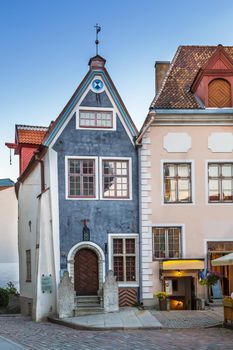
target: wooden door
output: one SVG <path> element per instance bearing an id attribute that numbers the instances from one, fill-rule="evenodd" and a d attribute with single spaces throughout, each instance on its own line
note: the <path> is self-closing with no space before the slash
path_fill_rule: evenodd
<path id="1" fill-rule="evenodd" d="M 98 273 L 98 258 L 95 252 L 90 249 L 85 248 L 78 251 L 75 256 L 74 263 L 74 274 L 75 290 L 77 295 L 96 295 L 99 288 Z"/>

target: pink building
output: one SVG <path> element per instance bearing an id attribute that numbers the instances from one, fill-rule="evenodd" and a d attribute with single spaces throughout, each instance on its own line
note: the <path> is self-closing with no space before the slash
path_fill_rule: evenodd
<path id="1" fill-rule="evenodd" d="M 171 294 L 170 308 L 175 309 L 195 309 L 196 298 L 207 299 L 207 290 L 198 282 L 201 272 L 206 269 L 218 271 L 221 275 L 220 283 L 211 292 L 211 297 L 215 299 L 233 292 L 233 267 L 211 267 L 211 260 L 233 251 L 233 93 L 233 47 L 220 46 L 180 46 L 171 62 L 156 62 L 156 95 L 153 101 L 137 142 L 140 146 L 141 166 L 141 237 L 142 299 L 145 305 L 155 304 L 153 293 L 163 289 Z"/>

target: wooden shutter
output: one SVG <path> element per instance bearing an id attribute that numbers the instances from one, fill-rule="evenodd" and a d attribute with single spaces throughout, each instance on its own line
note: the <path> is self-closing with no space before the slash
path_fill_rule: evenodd
<path id="1" fill-rule="evenodd" d="M 232 107 L 231 98 L 231 86 L 229 82 L 223 79 L 215 79 L 210 82 L 208 90 L 208 107 L 215 107 L 219 108 L 228 107 Z"/>

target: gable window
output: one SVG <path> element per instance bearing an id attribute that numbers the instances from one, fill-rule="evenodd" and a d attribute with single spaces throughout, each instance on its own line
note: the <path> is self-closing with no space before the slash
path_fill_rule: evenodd
<path id="1" fill-rule="evenodd" d="M 211 202 L 233 202 L 233 163 L 209 163 L 208 166 L 208 201 Z"/>
<path id="2" fill-rule="evenodd" d="M 68 159 L 68 198 L 95 198 L 95 159 Z"/>
<path id="3" fill-rule="evenodd" d="M 112 252 L 113 250 L 112 257 L 113 261 L 112 262 L 114 274 L 116 276 L 116 280 L 120 282 L 132 282 L 136 281 L 136 239 L 128 237 L 126 238 L 112 238 Z"/>
<path id="4" fill-rule="evenodd" d="M 154 227 L 152 231 L 153 233 L 153 255 L 154 259 L 167 258 L 181 258 L 182 254 L 181 247 L 181 227 Z"/>
<path id="5" fill-rule="evenodd" d="M 31 282 L 31 250 L 26 250 L 26 282 Z"/>
<path id="6" fill-rule="evenodd" d="M 232 107 L 231 94 L 231 86 L 229 82 L 227 80 L 223 79 L 214 79 L 209 83 L 208 90 L 208 107 L 222 108 L 225 107 Z"/>
<path id="7" fill-rule="evenodd" d="M 129 198 L 129 160 L 114 160 L 108 159 L 110 160 L 103 160 L 102 167 L 103 167 L 102 171 L 103 193 L 103 198 L 120 198 L 124 199 Z"/>
<path id="8" fill-rule="evenodd" d="M 92 128 L 113 128 L 113 113 L 110 111 L 80 111 L 79 114 L 79 127 Z"/>
<path id="9" fill-rule="evenodd" d="M 164 203 L 192 203 L 191 188 L 191 163 L 164 163 Z"/>

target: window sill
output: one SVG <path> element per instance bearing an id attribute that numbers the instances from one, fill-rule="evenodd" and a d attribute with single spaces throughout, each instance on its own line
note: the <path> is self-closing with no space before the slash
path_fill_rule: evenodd
<path id="1" fill-rule="evenodd" d="M 139 283 L 137 282 L 118 282 L 118 287 L 123 287 L 121 288 L 126 287 L 139 287 Z"/>
<path id="2" fill-rule="evenodd" d="M 31 283 L 33 281 L 31 279 L 29 280 L 24 281 L 27 283 Z"/>

